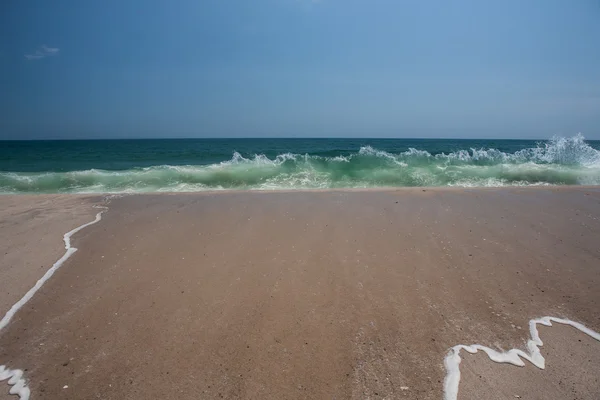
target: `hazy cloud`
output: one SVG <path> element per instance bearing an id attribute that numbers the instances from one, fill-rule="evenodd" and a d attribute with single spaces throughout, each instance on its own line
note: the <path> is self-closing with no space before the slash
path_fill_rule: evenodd
<path id="1" fill-rule="evenodd" d="M 60 50 L 59 48 L 55 48 L 46 46 L 47 45 L 42 45 L 32 53 L 24 55 L 27 60 L 37 60 L 42 59 L 49 56 L 54 56 L 58 54 Z"/>

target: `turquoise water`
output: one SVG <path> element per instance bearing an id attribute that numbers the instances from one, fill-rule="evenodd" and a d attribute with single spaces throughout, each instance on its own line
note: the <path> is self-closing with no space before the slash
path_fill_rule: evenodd
<path id="1" fill-rule="evenodd" d="M 580 135 L 568 138 L 556 138 L 546 141 L 494 140 L 356 139 L 213 139 L 70 141 L 0 141 L 0 193 L 105 193 L 242 189 L 265 190 L 313 188 L 348 188 L 432 186 L 583 185 L 600 185 L 600 141 L 587 141 Z"/>

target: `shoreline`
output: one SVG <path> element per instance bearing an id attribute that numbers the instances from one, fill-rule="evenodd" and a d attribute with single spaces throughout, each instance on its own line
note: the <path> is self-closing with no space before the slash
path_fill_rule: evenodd
<path id="1" fill-rule="evenodd" d="M 108 398 L 141 397 L 164 392 L 165 388 L 150 382 L 159 372 L 143 363 L 156 357 L 182 380 L 189 369 L 200 375 L 182 398 L 215 397 L 217 388 L 228 397 L 298 398 L 337 395 L 356 399 L 383 394 L 431 399 L 440 398 L 444 352 L 458 343 L 494 344 L 519 348 L 527 333 L 514 327 L 540 315 L 568 316 L 598 331 L 598 323 L 590 313 L 599 302 L 593 274 L 588 267 L 597 257 L 593 238 L 582 234 L 600 232 L 598 209 L 600 192 L 577 186 L 568 190 L 554 190 L 479 191 L 477 196 L 462 190 L 440 190 L 437 197 L 424 195 L 421 188 L 411 188 L 409 196 L 394 196 L 392 191 L 352 191 L 287 192 L 279 196 L 255 196 L 247 190 L 224 196 L 191 196 L 187 193 L 159 193 L 116 197 L 101 224 L 87 228 L 74 238 L 80 249 L 37 294 L 0 336 L 0 348 L 7 352 L 11 367 L 28 368 L 34 394 L 43 391 L 48 398 L 65 398 L 63 385 L 73 389 L 73 396 L 92 397 L 107 381 L 113 385 Z M 467 392 L 477 399 L 469 357 L 465 354 L 463 375 Z M 559 244 L 550 227 L 570 230 L 569 243 Z M 118 364 L 135 385 L 114 378 Z M 576 263 L 560 254 L 568 249 L 580 251 Z M 155 341 L 146 332 L 158 337 L 149 360 L 142 350 Z M 224 365 L 218 372 L 230 377 L 224 383 L 208 366 Z M 71 356 L 66 369 L 59 366 L 66 350 Z M 576 286 L 579 298 L 563 297 Z M 501 290 L 510 282 L 519 292 Z M 509 263 L 511 259 L 528 265 L 527 269 Z M 106 359 L 93 359 L 98 351 L 106 353 Z M 94 374 L 83 373 L 86 365 L 93 366 Z M 530 384 L 539 378 L 528 377 L 522 384 Z M 532 283 L 546 290 L 534 288 L 522 293 Z M 552 275 L 543 272 L 554 263 Z M 369 377 L 388 377 L 378 383 Z M 565 287 L 556 285 L 562 275 Z"/>
<path id="2" fill-rule="evenodd" d="M 576 189 L 593 190 L 600 190 L 600 185 L 543 185 L 517 185 L 495 186 L 409 186 L 391 187 L 345 188 L 309 188 L 287 189 L 216 189 L 193 191 L 159 191 L 137 192 L 95 192 L 73 193 L 0 193 L 0 198 L 5 197 L 18 196 L 16 197 L 29 196 L 35 197 L 44 196 L 74 196 L 84 198 L 116 198 L 126 196 L 167 195 L 212 194 L 220 194 L 261 193 L 316 193 L 339 192 L 371 192 L 420 191 L 445 191 L 512 190 L 516 189 L 533 190 L 572 190 Z"/>

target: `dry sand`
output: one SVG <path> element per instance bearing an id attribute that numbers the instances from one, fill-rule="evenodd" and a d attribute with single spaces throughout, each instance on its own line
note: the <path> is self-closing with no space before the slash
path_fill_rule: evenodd
<path id="1" fill-rule="evenodd" d="M 113 200 L 101 222 L 86 229 L 73 238 L 77 251 L 0 335 L 0 364 L 26 369 L 34 399 L 205 399 L 220 398 L 277 399 L 441 399 L 444 374 L 443 359 L 451 345 L 476 343 L 506 349 L 525 346 L 528 319 L 546 315 L 570 318 L 600 332 L 600 188 L 425 189 L 387 191 L 136 195 Z M 600 392 L 600 344 L 569 327 L 540 328 L 548 368 L 543 372 L 528 364 L 522 368 L 491 363 L 483 354 L 464 356 L 459 399 L 598 399 Z M 45 265 L 51 264 L 62 252 L 62 234 L 73 226 L 52 237 L 60 250 L 40 250 L 36 257 L 46 256 Z M 22 247 L 15 259 L 25 265 L 36 243 Z M 25 212 L 26 204 L 11 213 Z M 88 221 L 97 210 L 90 209 Z"/>

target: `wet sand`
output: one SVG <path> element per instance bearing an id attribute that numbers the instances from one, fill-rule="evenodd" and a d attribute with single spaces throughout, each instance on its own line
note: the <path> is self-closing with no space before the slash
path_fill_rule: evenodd
<path id="1" fill-rule="evenodd" d="M 20 299 L 65 251 L 63 239 L 63 234 L 93 219 L 97 211 L 93 206 L 101 201 L 99 197 L 79 195 L 68 196 L 58 195 L 33 195 L 13 196 L 1 195 L 0 200 L 0 267 L 0 316 L 4 315 L 12 305 Z"/>
<path id="2" fill-rule="evenodd" d="M 0 334 L 0 363 L 26 371 L 34 399 L 137 399 L 270 398 L 441 399 L 445 370 L 442 362 L 449 348 L 457 344 L 479 344 L 506 349 L 525 346 L 528 319 L 547 315 L 569 318 L 600 332 L 600 188 L 414 189 L 382 191 L 133 195 L 112 200 L 102 221 L 75 235 L 73 242 L 79 249 Z M 482 354 L 463 357 L 460 399 L 549 398 L 597 399 L 600 392 L 600 344 L 570 327 L 540 328 L 548 368 L 542 372 L 531 365 L 522 368 L 492 363 Z M 53 239 L 60 249 L 36 251 L 36 257 L 45 256 L 50 266 L 62 253 L 62 233 Z M 14 257 L 25 262 L 34 246 Z M 97 211 L 90 208 L 89 221 Z"/>

